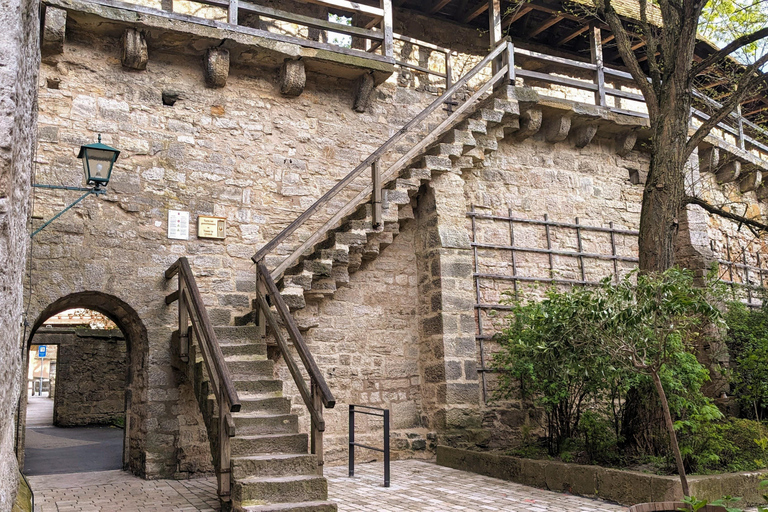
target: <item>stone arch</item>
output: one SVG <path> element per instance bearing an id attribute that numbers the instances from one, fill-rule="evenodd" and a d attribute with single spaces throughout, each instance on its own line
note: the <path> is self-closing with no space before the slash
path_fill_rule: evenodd
<path id="1" fill-rule="evenodd" d="M 146 399 L 146 364 L 148 349 L 147 329 L 136 311 L 127 303 L 115 296 L 97 291 L 83 291 L 67 295 L 56 300 L 43 309 L 32 326 L 29 335 L 25 341 L 27 354 L 36 332 L 48 318 L 69 309 L 78 308 L 90 309 L 105 315 L 117 325 L 124 335 L 127 349 L 127 364 L 125 406 L 125 422 L 123 452 L 123 468 L 141 476 L 144 472 L 143 436 L 141 427 L 145 415 L 144 406 Z M 18 431 L 24 431 L 23 419 L 20 414 Z"/>

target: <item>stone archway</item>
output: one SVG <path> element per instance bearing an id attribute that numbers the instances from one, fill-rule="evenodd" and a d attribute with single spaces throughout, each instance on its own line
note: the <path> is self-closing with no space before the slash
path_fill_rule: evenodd
<path id="1" fill-rule="evenodd" d="M 146 327 L 135 310 L 129 305 L 115 296 L 95 291 L 84 291 L 65 296 L 55 301 L 42 310 L 32 327 L 26 343 L 27 354 L 35 334 L 48 318 L 69 309 L 80 308 L 93 310 L 103 314 L 115 323 L 124 335 L 127 348 L 127 360 L 125 382 L 125 422 L 123 448 L 123 468 L 141 476 L 144 471 L 144 456 L 141 448 L 143 444 L 141 427 L 145 414 L 143 405 L 146 400 L 146 381 L 145 372 L 148 342 Z M 24 428 L 25 418 L 23 414 L 19 414 L 17 430 L 20 463 L 23 463 L 24 443 Z M 29 363 L 25 359 L 24 366 Z"/>

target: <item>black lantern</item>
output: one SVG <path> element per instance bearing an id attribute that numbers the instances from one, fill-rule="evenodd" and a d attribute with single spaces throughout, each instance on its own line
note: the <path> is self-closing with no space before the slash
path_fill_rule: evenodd
<path id="1" fill-rule="evenodd" d="M 121 151 L 101 143 L 101 134 L 98 137 L 98 143 L 85 145 L 81 146 L 78 156 L 83 162 L 83 167 L 86 185 L 94 184 L 97 189 L 102 185 L 106 186 L 109 181 L 113 165 Z"/>

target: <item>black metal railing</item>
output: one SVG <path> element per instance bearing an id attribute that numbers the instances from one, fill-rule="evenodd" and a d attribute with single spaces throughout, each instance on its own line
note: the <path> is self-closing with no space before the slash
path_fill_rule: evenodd
<path id="1" fill-rule="evenodd" d="M 349 477 L 354 476 L 355 447 L 359 447 L 379 452 L 383 452 L 384 456 L 384 487 L 390 487 L 390 411 L 386 409 L 360 405 L 355 405 L 349 404 Z M 383 417 L 383 428 L 384 432 L 383 439 L 383 448 L 378 448 L 355 442 L 355 414 L 362 414 L 379 417 Z M 368 409 L 364 411 L 356 410 L 356 408 Z M 381 411 L 379 412 L 370 412 L 368 411 Z"/>

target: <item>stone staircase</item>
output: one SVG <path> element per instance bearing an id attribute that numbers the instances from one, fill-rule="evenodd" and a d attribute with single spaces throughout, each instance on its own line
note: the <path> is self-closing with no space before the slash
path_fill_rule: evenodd
<path id="1" fill-rule="evenodd" d="M 372 222 L 372 204 L 363 203 L 342 221 L 338 229 L 329 231 L 325 240 L 317 244 L 311 254 L 298 260 L 297 264 L 287 270 L 278 282 L 281 295 L 292 311 L 304 308 L 307 303 L 333 296 L 336 290 L 349 285 L 349 276 L 360 268 L 363 262 L 377 257 L 382 250 L 392 243 L 403 222 L 414 218 L 414 199 L 421 186 L 431 180 L 436 174 L 450 172 L 459 173 L 472 168 L 497 149 L 498 141 L 519 129 L 519 108 L 510 88 L 505 87 L 480 105 L 470 116 L 448 131 L 434 144 L 402 171 L 399 176 L 384 185 L 382 211 L 382 226 L 374 228 Z M 252 320 L 252 315 L 241 319 L 240 323 Z"/>
<path id="2" fill-rule="evenodd" d="M 235 511 L 260 512 L 333 512 L 337 510 L 336 505 L 327 501 L 327 481 L 318 473 L 317 456 L 308 453 L 308 437 L 306 433 L 299 433 L 297 415 L 291 413 L 291 401 L 282 396 L 283 382 L 274 376 L 274 362 L 267 357 L 267 344 L 260 336 L 258 325 L 213 327 L 241 403 L 241 411 L 232 413 L 236 434 L 231 440 L 232 499 L 228 507 Z M 208 431 L 214 458 L 218 452 L 218 411 L 201 355 L 195 345 L 190 350 L 190 360 L 195 362 L 194 388 Z M 214 460 L 214 465 L 219 468 L 218 461 Z"/>

